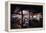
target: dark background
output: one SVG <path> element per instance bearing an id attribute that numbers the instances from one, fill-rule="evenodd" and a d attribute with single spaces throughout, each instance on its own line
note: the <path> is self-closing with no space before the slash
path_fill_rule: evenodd
<path id="1" fill-rule="evenodd" d="M 11 16 L 12 16 L 12 14 L 15 14 L 15 12 L 14 12 L 15 10 L 20 9 L 20 10 L 16 11 L 19 12 L 20 10 L 23 10 L 26 9 L 26 10 L 32 10 L 28 12 L 33 12 L 33 13 L 42 13 L 43 16 L 43 6 L 42 5 L 24 5 L 24 4 L 11 4 L 11 16 L 10 17 L 11 17 L 11 21 L 10 22 L 11 22 L 11 29 L 15 29 L 15 27 L 14 26 L 15 26 L 15 22 L 13 22 L 14 21 L 14 19 L 13 20 Z M 38 23 L 37 26 L 35 27 L 35 23 L 39 21 L 35 21 L 33 20 L 33 22 L 34 24 L 32 24 L 32 27 L 29 28 L 39 28 L 39 27 L 43 27 L 43 19 L 39 23 L 42 23 L 38 26 Z M 29 21 L 30 22 L 30 21 Z M 14 24 L 14 25 L 13 25 Z M 13 28 L 14 27 L 14 28 Z"/>

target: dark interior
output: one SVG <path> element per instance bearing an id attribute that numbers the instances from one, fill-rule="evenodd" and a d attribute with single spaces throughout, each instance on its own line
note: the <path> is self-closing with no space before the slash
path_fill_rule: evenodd
<path id="1" fill-rule="evenodd" d="M 18 4 L 13 4 L 9 5 L 11 6 L 11 17 L 10 15 L 11 19 L 10 17 L 11 21 L 10 20 L 11 23 L 11 29 L 15 29 L 26 28 L 42 28 L 43 26 L 43 6 L 41 5 L 30 5 Z"/>

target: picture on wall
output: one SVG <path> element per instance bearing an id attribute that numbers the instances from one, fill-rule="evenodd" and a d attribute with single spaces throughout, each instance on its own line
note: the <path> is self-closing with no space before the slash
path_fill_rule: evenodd
<path id="1" fill-rule="evenodd" d="M 29 28 L 38 28 L 43 27 L 43 6 L 41 5 L 30 5 L 18 4 L 11 4 L 11 17 L 10 15 L 11 19 L 10 17 L 11 21 L 10 19 L 11 27 L 11 29 L 16 29 Z"/>
<path id="2" fill-rule="evenodd" d="M 22 30 L 37 30 L 45 28 L 44 27 L 44 21 L 43 23 L 44 17 L 43 19 L 44 15 L 43 17 L 44 6 L 43 5 L 45 4 L 41 3 L 35 3 L 31 2 L 33 3 L 29 2 L 30 3 L 26 2 L 25 3 L 23 2 L 8 2 L 8 27 L 9 31 L 16 31 L 17 29 L 17 32 L 19 28 L 20 32 Z"/>

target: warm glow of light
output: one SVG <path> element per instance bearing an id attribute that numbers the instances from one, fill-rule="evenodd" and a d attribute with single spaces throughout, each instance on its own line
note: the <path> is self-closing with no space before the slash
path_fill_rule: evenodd
<path id="1" fill-rule="evenodd" d="M 33 18 L 37 18 L 36 14 L 35 16 L 34 14 Z"/>
<path id="2" fill-rule="evenodd" d="M 23 10 L 23 14 L 29 14 L 29 11 L 27 10 Z"/>

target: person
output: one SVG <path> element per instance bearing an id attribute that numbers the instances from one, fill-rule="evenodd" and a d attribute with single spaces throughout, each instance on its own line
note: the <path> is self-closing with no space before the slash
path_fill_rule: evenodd
<path id="1" fill-rule="evenodd" d="M 32 27 L 32 22 L 33 21 L 29 20 L 29 27 Z"/>
<path id="2" fill-rule="evenodd" d="M 29 22 L 27 18 L 24 19 L 24 24 L 22 25 L 26 28 L 29 27 Z"/>

